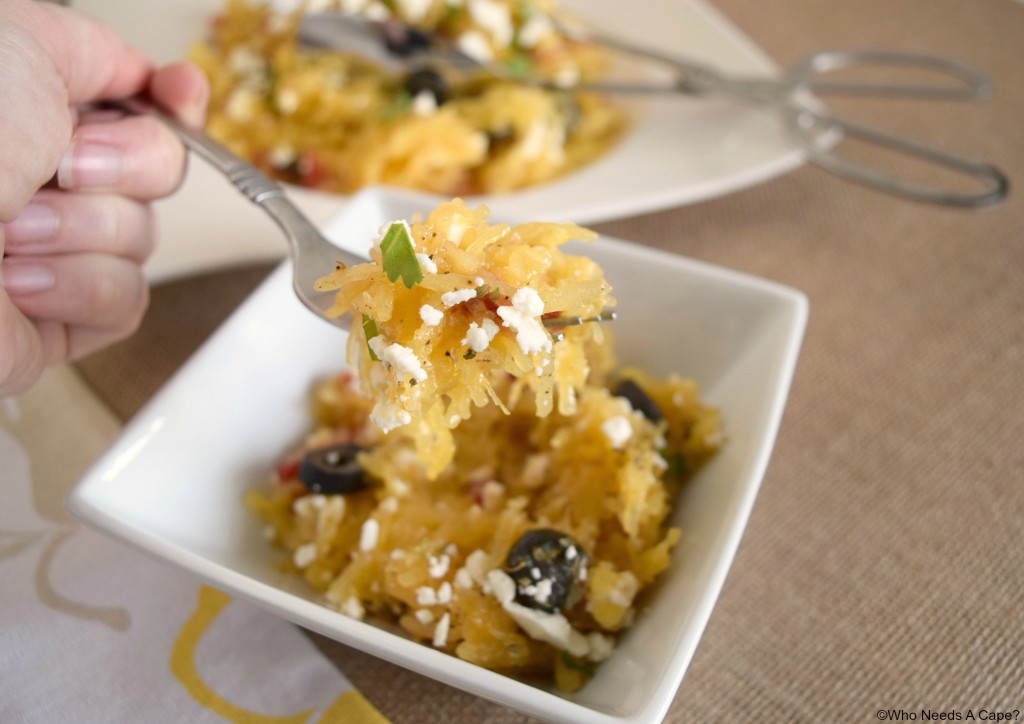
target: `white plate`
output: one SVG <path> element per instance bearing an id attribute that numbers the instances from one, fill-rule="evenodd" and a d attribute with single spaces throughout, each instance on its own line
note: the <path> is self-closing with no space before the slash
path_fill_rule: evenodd
<path id="1" fill-rule="evenodd" d="M 302 626 L 452 685 L 545 719 L 592 724 L 659 721 L 669 706 L 697 644 L 738 545 L 774 443 L 806 321 L 807 303 L 802 293 L 763 280 L 611 239 L 577 248 L 601 262 L 619 300 L 620 320 L 614 323 L 620 361 L 663 375 L 673 371 L 696 378 L 707 401 L 721 408 L 728 444 L 685 488 L 672 517 L 685 534 L 649 605 L 593 680 L 578 693 L 567 698 L 494 673 L 325 608 L 301 578 L 283 575 L 272 565 L 277 555 L 261 537 L 261 523 L 240 504 L 244 490 L 263 484 L 279 457 L 309 430 L 307 396 L 313 380 L 341 369 L 346 336 L 305 311 L 291 292 L 288 265 L 282 265 L 127 426 L 123 434 L 74 489 L 67 503 L 70 511 L 90 525 L 189 570 L 218 587 L 251 600 Z M 329 227 L 335 237 L 369 240 L 383 222 L 428 209 L 405 195 L 367 191 L 357 195 Z"/>
<path id="2" fill-rule="evenodd" d="M 640 117 L 624 141 L 605 158 L 560 180 L 528 190 L 473 199 L 488 204 L 496 216 L 509 219 L 562 220 L 589 223 L 704 200 L 753 185 L 797 167 L 804 159 L 770 115 L 722 100 L 672 97 L 633 102 Z M 273 225 L 212 170 L 195 161 L 183 190 L 157 207 L 163 242 L 146 266 L 151 279 L 162 280 L 228 265 L 282 258 L 285 247 Z M 698 60 L 729 72 L 767 76 L 777 71 L 771 61 L 729 21 L 702 0 L 638 0 L 625 13 L 619 0 L 565 0 L 564 6 L 574 8 L 596 26 L 610 28 L 621 37 Z M 203 35 L 209 17 L 220 8 L 223 0 L 76 0 L 75 7 L 101 18 L 162 63 L 183 59 L 190 44 Z M 323 223 L 343 205 L 346 198 L 297 189 L 291 195 L 316 223 Z"/>

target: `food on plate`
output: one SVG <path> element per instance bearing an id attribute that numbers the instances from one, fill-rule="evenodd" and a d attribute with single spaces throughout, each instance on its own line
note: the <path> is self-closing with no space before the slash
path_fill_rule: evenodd
<path id="1" fill-rule="evenodd" d="M 599 265 L 561 250 L 563 242 L 593 235 L 571 224 L 536 223 L 513 226 L 489 223 L 484 208 L 471 209 L 457 199 L 441 205 L 423 219 L 385 224 L 367 263 L 339 269 L 321 280 L 322 287 L 337 290 L 336 312 L 356 315 L 348 349 L 350 369 L 315 386 L 312 409 L 314 429 L 278 466 L 267 488 L 250 491 L 246 504 L 266 522 L 268 538 L 289 552 L 283 567 L 305 577 L 331 607 L 351 617 L 394 621 L 415 639 L 489 669 L 524 677 L 545 677 L 566 692 L 581 687 L 637 616 L 644 592 L 669 565 L 671 551 L 683 533 L 666 522 L 679 488 L 723 443 L 717 411 L 701 403 L 695 382 L 673 375 L 661 380 L 632 368 L 616 369 L 611 328 L 596 322 L 564 327 L 557 337 L 541 323 L 546 313 L 591 315 L 615 303 Z"/>
<path id="2" fill-rule="evenodd" d="M 574 84 L 602 76 L 608 59 L 596 45 L 564 36 L 551 21 L 552 3 L 541 0 L 353 0 L 261 3 L 254 0 L 228 0 L 205 40 L 196 44 L 190 56 L 210 77 L 212 92 L 207 131 L 234 151 L 282 180 L 332 192 L 350 192 L 370 184 L 388 184 L 450 195 L 503 192 L 544 182 L 588 163 L 608 151 L 626 128 L 623 111 L 601 96 L 569 89 Z M 487 71 L 457 73 L 445 67 L 415 67 L 403 74 L 389 72 L 349 53 L 300 47 L 295 36 L 302 12 L 337 11 L 361 14 L 374 20 L 394 18 L 447 38 L 469 56 L 504 69 L 501 76 L 527 75 L 550 80 L 557 88 L 544 88 L 498 77 Z"/>

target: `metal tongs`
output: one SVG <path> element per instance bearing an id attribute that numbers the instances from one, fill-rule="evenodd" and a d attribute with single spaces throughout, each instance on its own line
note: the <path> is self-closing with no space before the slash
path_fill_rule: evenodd
<path id="1" fill-rule="evenodd" d="M 802 60 L 777 79 L 731 77 L 707 66 L 602 35 L 571 32 L 565 34 L 662 66 L 671 72 L 671 82 L 600 82 L 563 87 L 549 81 L 511 73 L 503 68 L 479 63 L 442 38 L 391 20 L 377 21 L 337 12 L 305 15 L 298 30 L 301 44 L 347 51 L 364 57 L 396 72 L 424 62 L 444 62 L 460 70 L 483 69 L 498 75 L 545 88 L 624 94 L 674 93 L 697 97 L 720 95 L 774 111 L 787 131 L 809 160 L 825 169 L 878 190 L 922 202 L 955 207 L 980 208 L 1002 202 L 1010 187 L 1006 175 L 993 165 L 960 156 L 836 116 L 822 110 L 818 95 L 847 95 L 939 100 L 979 100 L 991 97 L 991 83 L 981 71 L 963 62 L 938 56 L 905 52 L 832 50 L 816 53 Z M 890 153 L 924 162 L 965 178 L 979 190 L 973 192 L 960 192 L 904 180 L 878 167 L 861 164 L 842 156 L 835 149 L 842 137 L 858 139 Z M 831 72 L 858 67 L 923 70 L 947 77 L 947 82 L 918 85 L 883 84 L 836 81 L 826 78 Z"/>

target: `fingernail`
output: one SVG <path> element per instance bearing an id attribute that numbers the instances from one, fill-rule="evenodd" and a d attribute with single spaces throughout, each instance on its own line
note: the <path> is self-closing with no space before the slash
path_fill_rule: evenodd
<path id="1" fill-rule="evenodd" d="M 6 260 L 0 268 L 0 279 L 3 287 L 7 292 L 17 294 L 27 294 L 41 292 L 53 288 L 55 281 L 55 276 L 51 268 L 41 264 L 29 262 L 13 262 Z"/>
<path id="2" fill-rule="evenodd" d="M 59 163 L 57 176 L 58 184 L 62 189 L 107 189 L 116 187 L 122 176 L 124 159 L 120 151 L 112 147 L 86 143 L 73 145 L 66 153 Z"/>
<path id="3" fill-rule="evenodd" d="M 43 241 L 52 237 L 56 234 L 60 220 L 59 216 L 53 208 L 46 204 L 38 203 L 30 203 L 14 220 L 4 226 L 4 234 L 8 245 Z"/>

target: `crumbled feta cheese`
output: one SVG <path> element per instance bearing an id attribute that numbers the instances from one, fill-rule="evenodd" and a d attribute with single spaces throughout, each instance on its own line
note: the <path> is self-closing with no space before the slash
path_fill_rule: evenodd
<path id="1" fill-rule="evenodd" d="M 482 325 L 479 325 L 475 322 L 470 323 L 466 336 L 461 341 L 462 344 L 468 344 L 473 351 L 479 353 L 487 349 L 491 341 L 499 330 L 498 326 L 492 320 L 484 318 Z"/>
<path id="2" fill-rule="evenodd" d="M 627 417 L 623 415 L 618 415 L 603 422 L 601 426 L 602 431 L 612 445 L 613 449 L 621 449 L 632 436 L 633 432 L 632 427 Z"/>
<path id="3" fill-rule="evenodd" d="M 432 4 L 433 0 L 396 0 L 396 4 L 401 11 L 405 19 L 413 23 L 417 22 L 423 19 L 430 8 Z"/>
<path id="4" fill-rule="evenodd" d="M 400 406 L 394 403 L 381 401 L 376 403 L 370 415 L 370 419 L 381 428 L 384 433 L 407 424 L 411 422 L 411 414 Z"/>
<path id="5" fill-rule="evenodd" d="M 414 115 L 419 116 L 429 116 L 436 112 L 438 107 L 437 99 L 433 92 L 426 90 L 422 90 L 415 95 L 411 102 L 411 110 Z"/>
<path id="6" fill-rule="evenodd" d="M 266 64 L 262 57 L 256 51 L 246 46 L 240 45 L 234 47 L 230 53 L 227 60 L 227 66 L 231 73 L 240 76 L 249 76 L 261 74 L 265 68 Z"/>
<path id="7" fill-rule="evenodd" d="M 515 582 L 501 569 L 494 569 L 487 573 L 487 581 L 491 593 L 504 609 L 528 635 L 537 640 L 549 643 L 576 656 L 585 656 L 589 651 L 590 647 L 587 637 L 573 628 L 565 616 L 557 612 L 551 613 L 523 606 L 514 601 L 515 591 Z"/>
<path id="8" fill-rule="evenodd" d="M 370 20 L 379 21 L 384 21 L 389 19 L 391 14 L 387 7 L 380 2 L 373 2 L 363 11 L 363 15 Z"/>
<path id="9" fill-rule="evenodd" d="M 446 581 L 441 584 L 437 590 L 437 604 L 447 604 L 451 602 L 452 594 L 452 584 Z"/>
<path id="10" fill-rule="evenodd" d="M 417 604 L 421 606 L 429 606 L 438 604 L 437 596 L 437 592 L 432 588 L 428 586 L 421 586 L 415 590 Z"/>
<path id="11" fill-rule="evenodd" d="M 520 27 L 517 35 L 517 39 L 519 46 L 525 49 L 530 49 L 536 47 L 542 40 L 553 32 L 553 25 L 549 19 L 542 15 L 535 15 L 528 20 Z"/>
<path id="12" fill-rule="evenodd" d="M 419 314 L 422 321 L 428 326 L 436 326 L 442 321 L 444 314 L 442 311 L 428 304 L 425 304 L 420 307 Z"/>
<path id="13" fill-rule="evenodd" d="M 456 42 L 456 46 L 458 50 L 467 56 L 481 64 L 488 64 L 494 60 L 494 54 L 490 43 L 485 35 L 480 30 L 469 30 L 460 34 Z"/>
<path id="14" fill-rule="evenodd" d="M 445 554 L 438 556 L 428 555 L 428 571 L 431 578 L 441 578 L 447 573 L 450 563 L 450 557 Z"/>
<path id="15" fill-rule="evenodd" d="M 275 95 L 275 105 L 280 112 L 285 115 L 291 115 L 295 113 L 300 104 L 300 99 L 299 95 L 295 90 L 288 88 L 282 88 Z"/>
<path id="16" fill-rule="evenodd" d="M 312 494 L 300 497 L 295 500 L 292 505 L 293 512 L 300 517 L 314 517 L 318 511 L 322 509 L 326 502 L 326 497 L 321 494 Z"/>
<path id="17" fill-rule="evenodd" d="M 558 71 L 554 78 L 555 85 L 561 88 L 569 88 L 578 84 L 580 80 L 580 72 L 578 68 L 574 66 L 565 66 Z"/>
<path id="18" fill-rule="evenodd" d="M 355 596 L 351 596 L 345 600 L 341 607 L 341 612 L 352 619 L 361 620 L 365 617 L 365 611 L 359 599 Z"/>
<path id="19" fill-rule="evenodd" d="M 503 484 L 495 480 L 490 480 L 483 485 L 480 495 L 482 507 L 486 510 L 496 510 L 505 496 L 506 488 Z"/>
<path id="20" fill-rule="evenodd" d="M 412 350 L 398 343 L 392 343 L 379 352 L 375 352 L 381 360 L 391 365 L 399 376 L 405 375 L 417 381 L 424 381 L 427 377 L 427 373 L 423 368 L 420 361 Z"/>
<path id="21" fill-rule="evenodd" d="M 317 553 L 315 541 L 298 546 L 295 550 L 293 556 L 293 561 L 296 566 L 301 569 L 305 569 L 316 559 Z"/>
<path id="22" fill-rule="evenodd" d="M 381 510 L 387 513 L 393 513 L 397 511 L 398 505 L 398 500 L 394 497 L 388 497 L 383 500 L 379 506 Z"/>
<path id="23" fill-rule="evenodd" d="M 600 662 L 606 660 L 612 652 L 614 647 L 614 640 L 611 636 L 606 636 L 598 632 L 592 632 L 587 636 L 590 649 L 587 658 L 593 662 Z"/>
<path id="24" fill-rule="evenodd" d="M 473 587 L 474 581 L 472 576 L 467 568 L 461 567 L 456 572 L 454 576 L 454 587 L 461 589 L 468 589 Z"/>
<path id="25" fill-rule="evenodd" d="M 232 120 L 242 123 L 252 120 L 257 110 L 260 103 L 259 95 L 255 92 L 247 88 L 239 88 L 232 92 L 225 107 L 225 114 Z"/>
<path id="26" fill-rule="evenodd" d="M 438 268 L 434 261 L 425 253 L 417 252 L 415 255 L 419 263 L 422 272 L 427 273 L 437 273 Z"/>
<path id="27" fill-rule="evenodd" d="M 444 612 L 435 629 L 432 642 L 435 647 L 444 647 L 447 643 L 450 625 L 450 616 L 448 612 Z"/>
<path id="28" fill-rule="evenodd" d="M 295 162 L 297 157 L 295 150 L 291 146 L 285 145 L 277 145 L 270 150 L 267 157 L 268 161 L 274 168 L 281 169 L 286 168 Z"/>
<path id="29" fill-rule="evenodd" d="M 368 339 L 368 346 L 378 358 L 382 357 L 384 350 L 388 345 L 387 341 L 381 334 Z"/>
<path id="30" fill-rule="evenodd" d="M 514 294 L 511 300 L 511 306 L 502 306 L 497 308 L 497 314 L 502 318 L 504 326 L 512 328 L 516 331 L 516 339 L 522 351 L 526 354 L 541 351 L 550 351 L 552 347 L 551 339 L 538 318 L 543 314 L 544 308 L 543 301 L 534 289 L 527 287 L 523 287 Z"/>
<path id="31" fill-rule="evenodd" d="M 402 480 L 397 478 L 392 478 L 390 486 L 394 494 L 399 497 L 405 497 L 410 491 L 409 484 Z"/>
<path id="32" fill-rule="evenodd" d="M 546 125 L 541 120 L 537 120 L 530 124 L 530 125 L 519 146 L 519 151 L 525 159 L 536 159 L 540 157 L 544 154 L 548 134 Z"/>
<path id="33" fill-rule="evenodd" d="M 482 550 L 478 549 L 469 555 L 465 562 L 465 569 L 478 584 L 482 584 L 485 580 L 489 559 L 487 554 Z"/>
<path id="34" fill-rule="evenodd" d="M 549 605 L 550 599 L 553 589 L 553 582 L 549 579 L 544 579 L 539 581 L 534 585 L 528 585 L 522 588 L 522 592 L 527 596 L 543 605 Z"/>
<path id="35" fill-rule="evenodd" d="M 359 549 L 364 552 L 372 550 L 376 548 L 378 542 L 379 532 L 379 524 L 377 520 L 373 518 L 368 518 L 363 524 L 360 532 Z"/>
<path id="36" fill-rule="evenodd" d="M 478 287 L 483 286 L 485 282 L 483 278 L 478 276 L 474 278 L 473 283 Z"/>
<path id="37" fill-rule="evenodd" d="M 393 560 L 399 560 L 405 557 L 406 553 L 404 549 L 393 549 L 390 553 L 389 557 Z"/>
<path id="38" fill-rule="evenodd" d="M 506 47 L 511 43 L 513 32 L 512 20 L 508 6 L 496 0 L 468 0 L 468 7 L 470 15 L 474 22 L 486 30 L 492 37 L 497 47 Z"/>
<path id="39" fill-rule="evenodd" d="M 279 34 L 284 33 L 291 28 L 291 18 L 286 14 L 281 14 L 272 12 L 267 15 L 266 22 L 266 28 L 270 34 Z"/>
<path id="40" fill-rule="evenodd" d="M 512 305 L 514 308 L 524 314 L 534 317 L 540 316 L 544 311 L 544 302 L 536 291 L 530 287 L 522 287 L 515 292 L 511 299 Z"/>
<path id="41" fill-rule="evenodd" d="M 434 615 L 432 611 L 428 609 L 417 609 L 413 614 L 420 623 L 427 625 L 434 621 Z"/>
<path id="42" fill-rule="evenodd" d="M 616 584 L 616 588 L 611 591 L 608 596 L 608 600 L 615 605 L 624 608 L 629 608 L 632 604 L 634 598 L 639 589 L 639 583 L 636 577 L 632 572 L 624 571 L 618 578 Z"/>
<path id="43" fill-rule="evenodd" d="M 465 289 L 442 293 L 441 300 L 445 307 L 451 307 L 476 297 L 478 293 L 473 289 Z"/>

